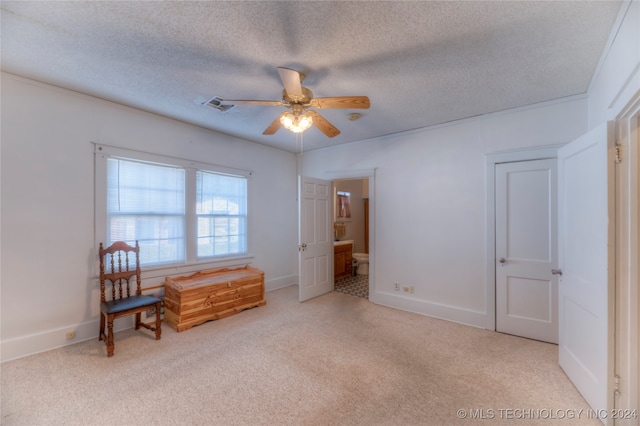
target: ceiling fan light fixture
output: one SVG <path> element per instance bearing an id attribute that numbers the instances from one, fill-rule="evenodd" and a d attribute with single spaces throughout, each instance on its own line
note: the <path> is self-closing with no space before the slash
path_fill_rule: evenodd
<path id="1" fill-rule="evenodd" d="M 364 109 L 370 109 L 370 99 L 366 96 L 347 96 L 314 98 L 312 92 L 301 84 L 305 74 L 298 71 L 284 67 L 277 67 L 283 86 L 282 99 L 278 101 L 270 100 L 225 100 L 219 97 L 212 98 L 205 104 L 218 109 L 227 105 L 244 104 L 270 106 L 283 106 L 289 110 L 282 113 L 269 124 L 262 134 L 267 135 L 273 135 L 282 127 L 296 134 L 301 134 L 313 125 L 328 137 L 333 138 L 340 134 L 339 130 L 325 118 L 317 112 L 307 108 Z M 348 116 L 351 121 L 359 118 L 360 114 L 354 113 Z"/>
<path id="2" fill-rule="evenodd" d="M 305 114 L 296 115 L 290 112 L 281 116 L 280 120 L 282 125 L 288 130 L 294 133 L 301 133 L 308 129 L 313 123 L 312 117 Z"/>

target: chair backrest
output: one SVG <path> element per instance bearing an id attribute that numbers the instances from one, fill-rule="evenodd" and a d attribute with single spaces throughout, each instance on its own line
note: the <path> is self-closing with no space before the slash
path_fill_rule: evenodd
<path id="1" fill-rule="evenodd" d="M 139 253 L 140 249 L 137 240 L 134 248 L 123 241 L 117 241 L 107 248 L 103 248 L 102 242 L 99 248 L 101 302 L 106 302 L 106 280 L 111 282 L 111 300 L 120 299 L 131 296 L 131 280 L 135 275 L 136 279 L 135 295 L 142 295 L 141 285 Z M 131 265 L 133 260 L 129 256 L 135 256 L 135 264 Z M 123 289 L 123 282 L 127 284 Z"/>

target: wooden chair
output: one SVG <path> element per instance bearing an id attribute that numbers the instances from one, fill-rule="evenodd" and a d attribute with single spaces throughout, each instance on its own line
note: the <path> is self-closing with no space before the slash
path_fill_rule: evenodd
<path id="1" fill-rule="evenodd" d="M 161 339 L 161 299 L 152 296 L 142 295 L 141 284 L 141 272 L 139 258 L 140 249 L 137 240 L 134 248 L 123 241 L 116 241 L 106 250 L 101 242 L 99 248 L 100 270 L 101 311 L 99 340 L 104 340 L 107 347 L 107 354 L 110 358 L 114 353 L 113 323 L 116 318 L 135 314 L 135 330 L 144 327 L 155 332 L 156 340 Z M 155 308 L 156 319 L 155 327 L 146 324 L 141 321 L 141 312 Z M 110 301 L 106 297 L 106 280 L 111 282 Z M 131 267 L 129 257 L 131 253 L 135 253 L 135 270 Z M 132 295 L 131 281 L 135 275 L 135 289 Z M 105 321 L 109 332 L 105 335 Z M 105 261 L 107 265 L 108 271 L 105 273 Z"/>

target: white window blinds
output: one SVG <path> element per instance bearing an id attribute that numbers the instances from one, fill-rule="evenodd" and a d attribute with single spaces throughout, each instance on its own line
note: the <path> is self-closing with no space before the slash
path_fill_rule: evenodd
<path id="1" fill-rule="evenodd" d="M 196 205 L 197 227 L 197 258 L 205 257 L 247 253 L 247 179 L 242 177 L 224 175 L 203 171 L 196 171 Z"/>
<path id="2" fill-rule="evenodd" d="M 249 260 L 248 201 L 252 172 L 244 170 L 104 145 L 96 143 L 96 246 L 101 241 L 107 246 L 116 241 L 124 241 L 132 245 L 139 240 L 141 266 L 157 275 L 193 271 L 196 264 L 214 268 L 218 265 L 232 265 Z"/>
<path id="3" fill-rule="evenodd" d="M 140 253 L 141 264 L 148 265 L 185 262 L 185 170 L 177 167 L 133 161 L 115 158 L 108 158 L 107 163 L 107 238 L 108 245 L 115 241 L 125 241 L 132 245 L 138 240 L 141 248 Z"/>

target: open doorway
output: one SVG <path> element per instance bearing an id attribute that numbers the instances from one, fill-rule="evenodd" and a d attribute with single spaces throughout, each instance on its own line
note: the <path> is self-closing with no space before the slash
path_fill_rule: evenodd
<path id="1" fill-rule="evenodd" d="M 335 207 L 331 194 L 334 180 L 359 180 L 368 182 L 368 218 L 366 228 L 368 232 L 367 244 L 370 264 L 374 265 L 375 253 L 375 220 L 374 177 L 375 169 L 361 171 L 347 171 L 326 173 L 325 179 L 299 176 L 299 242 L 298 246 L 299 258 L 299 298 L 302 302 L 332 291 L 335 287 L 334 272 L 334 266 L 335 260 L 333 256 L 334 247 L 333 226 L 336 214 L 332 211 Z M 375 268 L 371 267 L 368 271 L 368 300 L 375 303 Z M 350 247 L 351 257 L 353 254 L 353 247 Z"/>
<path id="2" fill-rule="evenodd" d="M 343 223 L 352 223 L 345 228 L 345 236 L 337 238 L 344 241 L 350 235 L 354 235 L 355 250 L 355 253 L 364 253 L 368 254 L 369 261 L 367 275 L 364 275 L 366 282 L 365 287 L 368 287 L 368 297 L 365 297 L 370 301 L 375 302 L 375 199 L 375 169 L 369 170 L 357 170 L 337 171 L 326 173 L 325 178 L 330 179 L 334 185 L 337 182 L 348 182 L 353 185 L 356 185 L 355 197 L 362 206 L 362 224 L 358 226 L 359 234 L 352 234 L 348 233 L 350 228 L 354 227 L 353 220 L 349 221 L 343 221 Z M 332 225 L 336 222 L 335 204 L 334 206 L 334 215 L 331 217 Z M 357 267 L 353 276 L 353 268 L 351 271 L 352 277 L 358 278 Z M 335 276 L 334 278 L 334 290 L 335 288 Z M 360 275 L 360 280 L 364 276 Z M 354 252 L 352 247 L 352 256 Z"/>
<path id="3" fill-rule="evenodd" d="M 333 181 L 334 207 L 333 223 L 334 235 L 334 290 L 341 293 L 369 299 L 369 272 L 372 266 L 369 253 L 369 178 L 365 179 L 339 179 Z"/>

